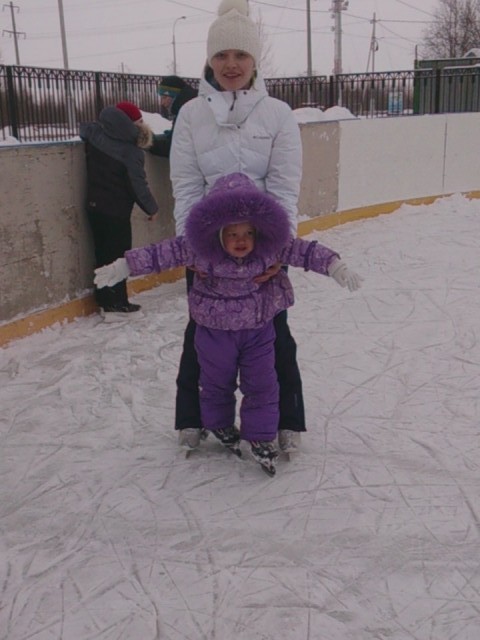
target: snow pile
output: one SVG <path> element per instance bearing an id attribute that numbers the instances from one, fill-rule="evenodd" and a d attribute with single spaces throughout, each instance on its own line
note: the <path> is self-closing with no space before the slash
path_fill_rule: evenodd
<path id="1" fill-rule="evenodd" d="M 168 120 L 163 117 L 158 113 L 151 113 L 142 111 L 143 118 L 144 122 L 148 124 L 152 130 L 154 134 L 159 134 L 163 133 L 167 130 L 171 129 L 172 123 Z"/>
<path id="2" fill-rule="evenodd" d="M 20 142 L 14 137 L 10 135 L 4 130 L 3 129 L 0 133 L 0 146 L 12 146 L 20 144 Z"/>
<path id="3" fill-rule="evenodd" d="M 330 121 L 350 119 L 356 119 L 356 116 L 351 113 L 347 108 L 335 106 L 323 111 L 319 108 L 311 107 L 303 107 L 293 111 L 295 117 L 298 123 L 304 123 L 324 121 Z"/>

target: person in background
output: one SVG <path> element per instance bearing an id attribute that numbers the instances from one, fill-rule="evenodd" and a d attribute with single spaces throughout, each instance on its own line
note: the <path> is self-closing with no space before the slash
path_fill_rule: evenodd
<path id="1" fill-rule="evenodd" d="M 221 175 L 237 172 L 245 173 L 263 191 L 275 198 L 288 213 L 292 235 L 297 235 L 297 208 L 302 172 L 302 148 L 299 127 L 290 108 L 286 103 L 269 96 L 259 68 L 261 45 L 257 27 L 250 18 L 247 0 L 224 0 L 219 4 L 218 17 L 210 27 L 207 40 L 207 61 L 199 88 L 199 96 L 183 106 L 177 118 L 170 156 L 170 174 L 175 202 L 174 212 L 177 234 L 182 234 L 189 211 L 195 203 L 202 199 Z M 286 310 L 275 315 L 275 365 L 280 387 L 279 448 L 287 453 L 299 447 L 300 433 L 306 430 L 301 376 L 296 359 L 296 344 L 288 327 Z M 202 425 L 198 396 L 199 369 L 194 345 L 195 323 L 192 318 L 187 326 L 177 380 L 175 428 L 179 431 L 179 444 L 186 447 L 199 446 Z M 261 277 L 267 279 L 281 267 L 278 263 Z M 191 286 L 194 272 L 187 270 L 187 290 Z"/>
<path id="2" fill-rule="evenodd" d="M 197 96 L 198 92 L 181 78 L 175 75 L 165 76 L 157 89 L 157 93 L 160 97 L 160 115 L 168 120 L 172 121 L 172 127 L 161 134 L 155 134 L 153 137 L 153 144 L 149 150 L 152 154 L 163 157 L 169 157 L 173 131 L 175 126 L 175 122 L 181 107 L 188 101 Z"/>
<path id="3" fill-rule="evenodd" d="M 362 278 L 348 268 L 336 252 L 319 243 L 292 237 L 288 214 L 277 200 L 257 188 L 252 180 L 242 173 L 235 173 L 218 179 L 209 193 L 191 209 L 185 227 L 185 235 L 125 252 L 125 258 L 96 270 L 96 280 L 109 285 L 129 275 L 142 275 L 188 265 L 198 270 L 189 295 L 189 310 L 196 322 L 195 343 L 200 369 L 200 404 L 202 423 L 227 449 L 241 457 L 240 438 L 248 442 L 253 457 L 270 476 L 275 475 L 277 452 L 275 447 L 279 418 L 279 388 L 275 366 L 275 337 L 274 318 L 294 303 L 293 290 L 286 271 L 280 270 L 268 280 L 256 282 L 256 277 L 262 275 L 266 267 L 280 262 L 333 277 L 337 283 L 354 291 L 360 287 Z M 240 431 L 235 427 L 237 378 L 243 397 L 240 410 Z"/>
<path id="4" fill-rule="evenodd" d="M 144 168 L 144 150 L 152 144 L 152 131 L 143 121 L 142 113 L 136 105 L 127 101 L 123 101 L 114 106 L 103 108 L 96 122 L 85 123 L 80 126 L 80 137 L 85 143 L 87 174 L 86 210 L 93 237 L 96 268 L 106 264 L 122 256 L 132 245 L 131 213 L 135 202 L 152 219 L 159 207 L 149 188 Z M 126 279 L 111 287 L 95 288 L 94 293 L 96 301 L 106 319 L 115 319 L 140 310 L 140 305 L 129 302 L 127 292 Z"/>

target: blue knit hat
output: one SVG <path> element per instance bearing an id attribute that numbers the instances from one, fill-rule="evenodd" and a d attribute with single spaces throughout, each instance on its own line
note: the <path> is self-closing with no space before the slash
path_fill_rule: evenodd
<path id="1" fill-rule="evenodd" d="M 157 89 L 157 94 L 161 96 L 164 95 L 174 98 L 176 98 L 179 94 L 183 87 L 184 88 L 186 84 L 184 80 L 178 76 L 173 75 L 169 76 L 163 77 L 161 82 Z"/>

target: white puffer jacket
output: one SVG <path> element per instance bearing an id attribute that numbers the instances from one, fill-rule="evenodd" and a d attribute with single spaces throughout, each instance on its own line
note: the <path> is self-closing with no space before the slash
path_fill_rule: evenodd
<path id="1" fill-rule="evenodd" d="M 268 96 L 263 78 L 257 77 L 251 89 L 234 92 L 217 90 L 203 78 L 200 83 L 199 96 L 185 104 L 180 111 L 175 126 L 170 156 L 170 173 L 175 201 L 176 234 L 183 234 L 185 221 L 192 206 L 206 194 L 220 176 L 236 172 L 244 173 L 254 181 L 259 189 L 267 192 L 280 201 L 289 214 L 293 234 L 297 235 L 297 206 L 302 170 L 302 149 L 299 127 L 287 103 Z"/>

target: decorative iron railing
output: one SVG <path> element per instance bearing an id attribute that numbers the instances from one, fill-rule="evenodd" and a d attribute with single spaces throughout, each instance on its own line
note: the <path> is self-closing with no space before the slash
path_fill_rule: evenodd
<path id="1" fill-rule="evenodd" d="M 159 108 L 156 88 L 162 78 L 158 76 L 39 68 L 33 67 L 0 65 L 0 140 L 10 136 L 22 142 L 58 141 L 71 139 L 78 136 L 78 123 L 95 119 L 104 106 L 129 99 L 146 112 L 157 112 Z M 324 110 L 333 106 L 345 107 L 356 117 L 383 117 L 433 113 L 480 111 L 480 67 L 473 65 L 437 68 L 418 68 L 414 70 L 325 76 L 267 79 L 266 84 L 271 95 L 285 101 L 294 109 L 307 106 L 318 107 Z M 198 79 L 185 78 L 193 86 L 198 87 Z"/>

